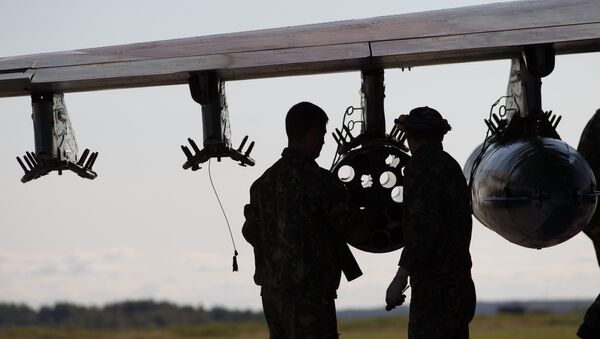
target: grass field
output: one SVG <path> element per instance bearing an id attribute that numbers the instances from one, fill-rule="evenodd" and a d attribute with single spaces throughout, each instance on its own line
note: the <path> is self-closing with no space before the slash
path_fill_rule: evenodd
<path id="1" fill-rule="evenodd" d="M 213 323 L 195 326 L 175 327 L 156 329 L 148 329 L 113 331 L 103 330 L 30 328 L 0 329 L 0 339 L 89 339 L 181 339 L 204 338 L 267 338 L 268 332 L 264 323 Z M 582 314 L 553 315 L 538 314 L 512 315 L 484 316 L 476 317 L 471 324 L 471 339 L 561 339 L 576 338 L 575 334 L 582 318 Z M 390 318 L 368 319 L 339 322 L 339 330 L 343 339 L 351 339 L 366 338 L 371 339 L 406 338 L 407 319 L 403 317 Z"/>

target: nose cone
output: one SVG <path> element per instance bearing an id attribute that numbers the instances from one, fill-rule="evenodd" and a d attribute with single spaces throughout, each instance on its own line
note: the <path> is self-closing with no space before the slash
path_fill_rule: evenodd
<path id="1" fill-rule="evenodd" d="M 465 174 L 470 177 L 472 166 L 476 165 L 472 179 L 472 194 L 474 214 L 482 223 L 512 242 L 529 248 L 540 248 L 552 246 L 564 242 L 580 232 L 592 217 L 596 207 L 596 199 L 593 195 L 596 183 L 593 173 L 584 159 L 576 151 L 563 141 L 549 138 L 529 138 L 516 140 L 506 144 L 493 144 L 487 148 L 478 164 L 474 161 L 480 153 L 478 148 L 471 157 L 465 169 Z"/>

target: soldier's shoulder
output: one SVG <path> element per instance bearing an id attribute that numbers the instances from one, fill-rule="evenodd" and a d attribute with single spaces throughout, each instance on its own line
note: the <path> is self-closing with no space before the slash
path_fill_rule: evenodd
<path id="1" fill-rule="evenodd" d="M 266 185 L 270 185 L 272 181 L 276 178 L 284 165 L 281 158 L 271 166 L 259 177 L 255 180 L 251 186 L 251 191 L 259 188 Z"/>
<path id="2" fill-rule="evenodd" d="M 443 160 L 445 163 L 445 165 L 449 167 L 461 169 L 461 167 L 457 160 L 451 155 L 448 152 L 444 151 L 443 152 Z"/>
<path id="3" fill-rule="evenodd" d="M 331 187 L 335 189 L 343 188 L 344 187 L 342 183 L 337 177 L 335 174 L 328 170 L 318 166 L 315 170 L 314 174 L 318 181 L 323 185 L 325 185 Z"/>
<path id="4" fill-rule="evenodd" d="M 315 169 L 315 173 L 314 174 L 325 180 L 333 181 L 337 181 L 337 180 L 334 174 L 330 171 L 319 166 L 318 165 Z"/>
<path id="5" fill-rule="evenodd" d="M 462 167 L 455 158 L 445 151 L 443 153 L 442 169 L 443 173 L 447 179 L 445 180 L 449 180 L 464 181 L 466 185 L 466 179 L 465 179 Z"/>
<path id="6" fill-rule="evenodd" d="M 585 148 L 591 142 L 599 140 L 600 136 L 598 134 L 598 130 L 600 130 L 600 109 L 598 109 L 583 129 L 578 148 L 578 150 L 581 148 Z"/>
<path id="7" fill-rule="evenodd" d="M 328 196 L 332 194 L 339 194 L 341 190 L 345 190 L 345 189 L 341 181 L 331 172 L 315 164 L 303 168 L 301 181 L 305 190 L 312 192 L 312 194 L 320 196 Z"/>
<path id="8" fill-rule="evenodd" d="M 440 150 L 431 151 L 424 155 L 414 157 L 410 159 L 405 168 L 404 173 L 410 175 L 428 176 L 437 177 L 444 177 L 460 172 L 462 177 L 462 168 L 454 158 L 448 153 L 440 149 Z"/>
<path id="9" fill-rule="evenodd" d="M 418 153 L 409 160 L 405 167 L 404 171 L 405 175 L 411 176 L 434 175 L 438 175 L 443 164 L 444 160 L 441 153 L 429 151 L 425 153 Z"/>

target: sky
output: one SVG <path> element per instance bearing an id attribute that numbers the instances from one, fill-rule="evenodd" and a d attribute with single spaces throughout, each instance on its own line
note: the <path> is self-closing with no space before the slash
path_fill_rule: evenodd
<path id="1" fill-rule="evenodd" d="M 239 254 L 240 272 L 231 273 L 232 246 L 227 228 L 208 179 L 207 166 L 197 172 L 183 171 L 184 156 L 179 147 L 190 137 L 202 141 L 201 111 L 191 98 L 186 85 L 65 94 L 65 99 L 80 149 L 89 148 L 100 153 L 95 168 L 99 178 L 89 182 L 69 172 L 59 176 L 55 173 L 24 185 L 20 181 L 23 172 L 14 158 L 34 149 L 30 97 L 0 98 L 0 301 L 26 303 L 35 307 L 61 301 L 98 305 L 127 299 L 149 298 L 191 305 L 260 309 L 259 288 L 253 284 L 253 251 L 241 235 L 243 205 L 249 201 L 248 188 L 279 156 L 286 143 L 283 120 L 289 107 L 300 101 L 313 101 L 330 114 L 329 131 L 339 126 L 346 107 L 359 105 L 360 74 L 356 72 L 277 78 L 228 82 L 226 88 L 234 146 L 246 135 L 257 142 L 252 155 L 257 166 L 245 169 L 228 160 L 212 163 L 212 175 L 230 222 Z M 168 1 L 24 1 L 0 0 L 0 57 L 222 33 L 388 15 L 487 3 L 481 0 L 423 1 L 347 1 Z M 473 274 L 479 300 L 592 299 L 598 294 L 600 274 L 590 240 L 581 234 L 562 244 L 542 250 L 525 249 L 507 241 L 474 220 L 472 244 Z M 412 68 L 411 72 L 394 69 L 386 70 L 386 118 L 389 128 L 394 118 L 414 107 L 427 105 L 438 109 L 454 127 L 445 140 L 445 149 L 462 164 L 485 135 L 484 121 L 492 103 L 505 94 L 510 64 L 508 60 Z M 555 71 L 543 81 L 543 107 L 564 117 L 557 130 L 565 141 L 576 148 L 583 127 L 597 108 L 599 54 L 557 56 Z M 343 280 L 338 293 L 338 308 L 383 307 L 385 290 L 395 273 L 400 252 L 373 254 L 353 250 L 365 275 L 351 284 Z M 336 147 L 329 137 L 317 163 L 328 169 Z"/>

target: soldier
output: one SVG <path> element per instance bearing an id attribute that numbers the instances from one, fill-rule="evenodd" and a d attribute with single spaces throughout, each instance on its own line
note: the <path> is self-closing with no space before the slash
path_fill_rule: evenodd
<path id="1" fill-rule="evenodd" d="M 302 102 L 291 107 L 286 117 L 286 132 L 288 136 L 288 147 L 284 149 L 281 158 L 254 182 L 250 190 L 250 204 L 246 205 L 244 212 L 246 219 L 242 230 L 245 238 L 254 248 L 256 270 L 254 278 L 256 284 L 260 285 L 263 308 L 271 339 L 286 338 L 338 338 L 335 304 L 336 292 L 339 285 L 342 269 L 349 281 L 362 275 L 341 233 L 350 227 L 360 209 L 351 205 L 349 196 L 342 184 L 328 171 L 318 166 L 315 160 L 319 155 L 323 145 L 328 117 L 322 109 L 312 103 Z"/>
<path id="2" fill-rule="evenodd" d="M 406 132 L 408 144 L 412 155 L 404 170 L 403 231 L 405 242 L 397 273 L 386 291 L 386 302 L 389 307 L 401 304 L 404 300 L 403 292 L 410 276 L 412 291 L 408 330 L 408 339 L 469 338 L 468 326 L 474 315 L 476 296 L 470 271 L 472 264 L 469 250 L 472 226 L 469 191 L 460 166 L 442 147 L 443 137 L 451 128 L 447 121 L 434 109 L 427 107 L 414 108 L 408 115 L 401 115 L 395 125 Z"/>
<path id="3" fill-rule="evenodd" d="M 600 180 L 600 108 L 590 120 L 584 129 L 578 147 L 578 151 L 587 161 L 594 173 L 596 180 Z M 580 338 L 587 339 L 593 339 L 600 338 L 600 294 L 587 311 L 584 320 L 577 333 Z M 597 207 L 596 211 L 591 221 L 583 230 L 586 235 L 592 240 L 595 250 L 599 266 L 600 264 L 600 209 Z"/>
<path id="4" fill-rule="evenodd" d="M 588 309 L 585 315 L 584 321 L 579 328 L 577 334 L 580 338 L 585 339 L 595 339 L 600 338 L 600 294 L 594 302 Z"/>

